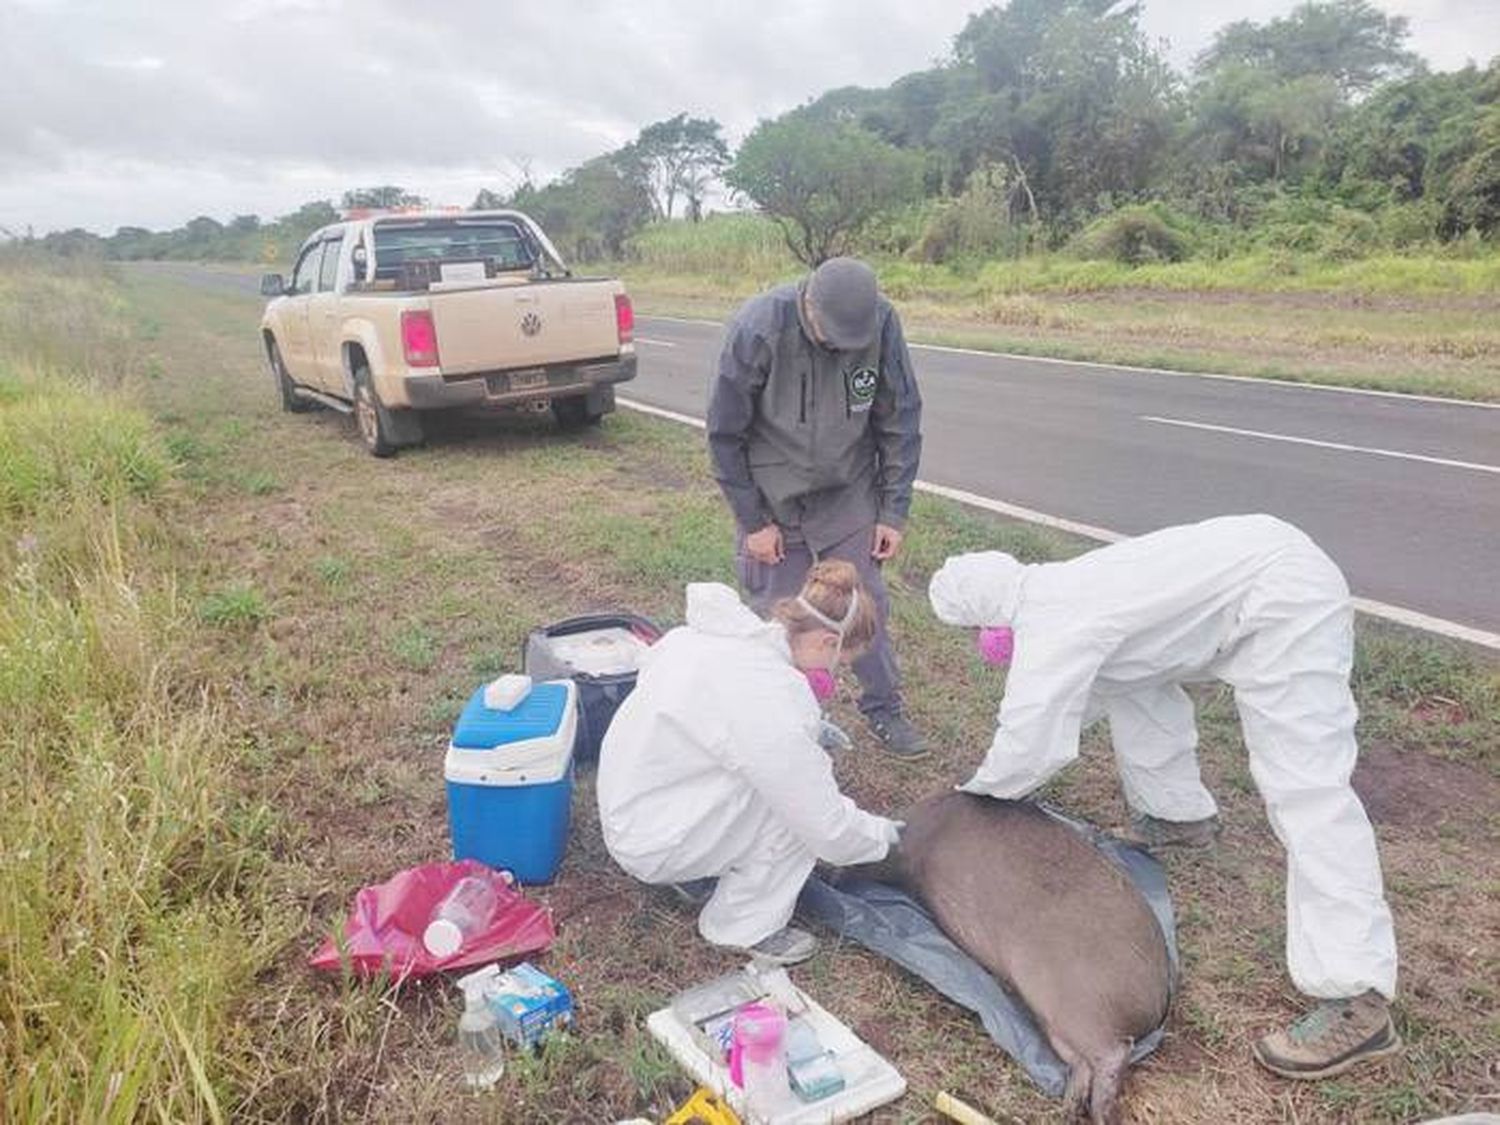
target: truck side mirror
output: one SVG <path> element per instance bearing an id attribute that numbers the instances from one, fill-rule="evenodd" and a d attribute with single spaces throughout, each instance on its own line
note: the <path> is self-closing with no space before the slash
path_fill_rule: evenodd
<path id="1" fill-rule="evenodd" d="M 284 295 L 286 291 L 285 283 L 282 275 L 278 273 L 262 274 L 260 285 L 260 295 L 267 297 L 275 297 Z"/>

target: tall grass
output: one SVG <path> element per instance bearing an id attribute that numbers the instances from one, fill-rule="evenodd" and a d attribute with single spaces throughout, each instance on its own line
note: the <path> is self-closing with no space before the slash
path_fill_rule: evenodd
<path id="1" fill-rule="evenodd" d="M 257 955 L 241 896 L 257 863 L 233 830 L 232 776 L 220 716 L 199 692 L 183 691 L 175 661 L 184 621 L 154 522 L 172 466 L 149 421 L 125 396 L 132 361 L 128 329 L 112 285 L 101 275 L 12 256 L 0 259 L 0 562 L 7 574 L 0 598 L 0 1006 L 0 1120 L 43 1122 L 223 1119 L 212 1061 L 230 997 Z"/>
<path id="2" fill-rule="evenodd" d="M 718 289 L 750 292 L 798 275 L 803 271 L 789 251 L 777 225 L 760 215 L 746 214 L 715 214 L 700 222 L 661 222 L 652 224 L 634 236 L 629 243 L 627 273 L 664 278 L 706 278 Z"/>
<path id="3" fill-rule="evenodd" d="M 1347 261 L 1286 249 L 1260 250 L 1222 259 L 1196 258 L 1179 262 L 1154 262 L 1134 266 L 1114 261 L 1085 260 L 1060 253 L 1037 253 L 1018 258 L 934 265 L 876 252 L 867 255 L 877 264 L 884 289 L 896 300 L 923 299 L 982 303 L 999 296 L 1027 293 L 1082 293 L 1137 288 L 1170 291 L 1337 292 L 1378 295 L 1500 294 L 1500 251 L 1459 247 L 1445 254 L 1428 247 L 1404 254 L 1382 253 Z M 701 223 L 657 223 L 632 238 L 624 275 L 654 281 L 671 278 L 703 284 L 712 295 L 749 293 L 802 273 L 771 220 L 752 214 L 713 215 Z"/>

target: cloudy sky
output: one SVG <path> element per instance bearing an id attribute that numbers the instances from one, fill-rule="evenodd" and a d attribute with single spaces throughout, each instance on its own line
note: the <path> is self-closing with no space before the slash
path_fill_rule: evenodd
<path id="1" fill-rule="evenodd" d="M 944 56 L 976 0 L 456 0 L 0 0 L 0 228 L 43 231 L 81 225 L 107 234 L 122 224 L 171 228 L 196 215 L 279 214 L 358 185 L 395 182 L 442 203 L 468 203 L 482 185 L 506 190 L 525 165 L 538 181 L 631 139 L 642 125 L 684 111 L 721 120 L 733 143 L 755 124 L 836 86 L 881 85 Z M 1413 47 L 1440 70 L 1500 55 L 1500 0 L 1374 0 L 1381 8 L 1410 18 Z M 1290 10 L 1296 0 L 1145 0 L 1144 26 L 1183 67 L 1222 24 L 1238 17 L 1262 21 Z"/>

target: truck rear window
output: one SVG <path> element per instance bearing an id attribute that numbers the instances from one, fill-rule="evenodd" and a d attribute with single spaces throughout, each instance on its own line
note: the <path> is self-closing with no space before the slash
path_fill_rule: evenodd
<path id="1" fill-rule="evenodd" d="M 501 272 L 531 269 L 536 258 L 517 224 L 502 221 L 484 223 L 459 220 L 437 220 L 410 224 L 379 224 L 374 227 L 376 279 L 398 281 L 411 275 L 410 263 L 431 263 L 434 269 L 444 263 L 483 262 L 488 276 Z"/>

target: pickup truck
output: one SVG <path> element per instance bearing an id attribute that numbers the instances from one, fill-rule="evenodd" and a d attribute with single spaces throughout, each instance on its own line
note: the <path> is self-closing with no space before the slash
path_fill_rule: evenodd
<path id="1" fill-rule="evenodd" d="M 300 248 L 289 281 L 278 274 L 263 275 L 260 292 L 270 298 L 260 322 L 264 351 L 284 409 L 298 413 L 322 405 L 354 415 L 363 444 L 378 458 L 423 440 L 423 412 L 451 408 L 509 408 L 552 413 L 564 429 L 593 424 L 615 408 L 614 384 L 634 378 L 633 308 L 619 280 L 573 277 L 546 235 L 528 216 L 513 210 L 379 214 L 330 224 L 311 235 Z"/>

